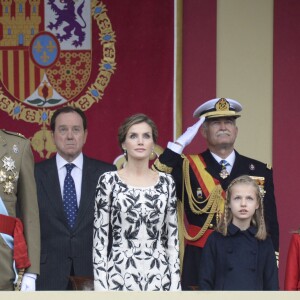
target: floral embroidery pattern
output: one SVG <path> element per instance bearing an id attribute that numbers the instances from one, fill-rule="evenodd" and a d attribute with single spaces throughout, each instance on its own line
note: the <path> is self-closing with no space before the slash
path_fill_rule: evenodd
<path id="1" fill-rule="evenodd" d="M 179 249 L 177 219 L 175 184 L 171 176 L 163 173 L 159 173 L 159 181 L 155 186 L 147 188 L 136 188 L 128 186 L 122 182 L 116 171 L 103 174 L 99 179 L 96 192 L 94 230 L 94 243 L 93 256 L 95 287 L 96 290 L 160 291 L 180 290 L 180 278 Z M 108 247 L 112 248 L 108 252 Z"/>

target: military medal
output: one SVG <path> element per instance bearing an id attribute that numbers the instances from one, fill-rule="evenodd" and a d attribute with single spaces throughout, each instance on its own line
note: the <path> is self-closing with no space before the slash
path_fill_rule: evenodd
<path id="1" fill-rule="evenodd" d="M 226 165 L 229 165 L 228 162 L 227 162 L 224 160 L 220 161 L 220 162 L 222 166 L 221 172 L 219 174 L 222 179 L 224 179 L 228 177 L 229 175 L 229 173 L 226 168 Z"/>
<path id="2" fill-rule="evenodd" d="M 4 192 L 8 194 L 12 194 L 12 193 L 14 189 L 13 183 L 11 181 L 7 181 L 4 185 Z"/>
<path id="3" fill-rule="evenodd" d="M 196 191 L 197 195 L 197 198 L 203 198 L 203 192 L 201 188 L 199 188 L 201 187 L 197 188 L 197 193 Z"/>
<path id="4" fill-rule="evenodd" d="M 19 153 L 19 149 L 17 145 L 15 143 L 13 146 L 13 151 L 15 154 Z"/>
<path id="5" fill-rule="evenodd" d="M 10 157 L 5 156 L 2 160 L 3 164 L 3 166 L 6 170 L 7 171 L 13 171 L 11 170 L 15 169 L 15 161 Z"/>
<path id="6" fill-rule="evenodd" d="M 15 165 L 15 161 L 9 156 L 10 157 L 6 156 L 2 159 L 3 164 L 3 168 L 0 171 L 0 183 L 4 184 L 3 185 L 4 192 L 7 194 L 12 194 L 14 189 L 14 184 L 12 183 L 18 181 L 19 173 L 17 172 L 12 171 L 16 168 Z M 16 148 L 18 152 L 18 148 L 16 145 L 17 148 Z"/>
<path id="7" fill-rule="evenodd" d="M 7 177 L 6 172 L 4 170 L 0 170 L 0 183 L 2 183 L 6 181 Z"/>
<path id="8" fill-rule="evenodd" d="M 224 179 L 228 177 L 229 175 L 229 174 L 225 167 L 223 168 L 222 168 L 221 172 L 219 174 L 222 179 Z"/>

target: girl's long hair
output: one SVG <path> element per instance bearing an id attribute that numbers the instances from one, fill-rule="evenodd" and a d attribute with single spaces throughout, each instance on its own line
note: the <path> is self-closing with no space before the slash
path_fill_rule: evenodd
<path id="1" fill-rule="evenodd" d="M 265 240 L 267 236 L 265 221 L 264 217 L 263 200 L 262 192 L 260 190 L 259 186 L 254 179 L 247 175 L 243 175 L 233 180 L 228 187 L 226 194 L 224 213 L 221 218 L 219 223 L 217 225 L 217 231 L 218 231 L 225 236 L 227 235 L 227 231 L 228 225 L 232 222 L 233 216 L 229 204 L 231 200 L 233 186 L 240 184 L 245 184 L 250 185 L 254 187 L 256 191 L 256 196 L 259 206 L 256 210 L 251 220 L 251 225 L 257 227 L 257 232 L 255 236 L 258 240 Z"/>

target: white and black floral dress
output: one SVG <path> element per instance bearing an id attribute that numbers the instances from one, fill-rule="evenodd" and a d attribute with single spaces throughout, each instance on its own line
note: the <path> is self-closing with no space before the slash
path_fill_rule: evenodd
<path id="1" fill-rule="evenodd" d="M 156 185 L 144 188 L 128 186 L 118 176 L 117 171 L 104 173 L 99 179 L 96 191 L 94 231 L 93 259 L 94 271 L 94 284 L 95 290 L 165 291 L 180 290 L 180 273 L 178 233 L 175 184 L 170 174 L 159 173 L 159 179 Z M 108 254 L 109 235 L 112 241 L 111 250 Z"/>

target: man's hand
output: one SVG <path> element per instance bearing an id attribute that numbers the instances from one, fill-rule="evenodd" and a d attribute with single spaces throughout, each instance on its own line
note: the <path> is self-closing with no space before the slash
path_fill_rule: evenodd
<path id="1" fill-rule="evenodd" d="M 21 291 L 35 291 L 36 289 L 36 274 L 26 273 L 25 273 L 22 280 L 21 287 Z"/>
<path id="2" fill-rule="evenodd" d="M 187 130 L 177 139 L 175 143 L 178 144 L 179 144 L 184 148 L 189 144 L 190 144 L 193 139 L 197 133 L 200 127 L 203 123 L 205 121 L 205 117 L 201 117 L 193 126 L 187 128 Z"/>

